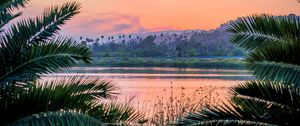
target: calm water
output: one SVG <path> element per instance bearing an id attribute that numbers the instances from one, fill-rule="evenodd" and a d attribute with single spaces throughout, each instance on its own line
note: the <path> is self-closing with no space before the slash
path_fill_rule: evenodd
<path id="1" fill-rule="evenodd" d="M 213 69 L 175 68 L 146 67 L 84 67 L 75 67 L 70 70 L 55 74 L 47 75 L 49 77 L 62 77 L 74 75 L 89 76 L 99 76 L 106 80 L 108 80 L 117 85 L 121 88 L 119 98 L 123 99 L 127 98 L 131 96 L 135 96 L 139 101 L 150 101 L 159 96 L 165 96 L 169 95 L 171 88 L 174 95 L 179 95 L 184 91 L 185 94 L 189 94 L 194 92 L 196 90 L 200 90 L 204 87 L 215 88 L 213 89 L 217 91 L 221 98 L 225 98 L 228 94 L 229 88 L 238 84 L 244 81 L 252 78 L 246 70 L 233 70 Z"/>

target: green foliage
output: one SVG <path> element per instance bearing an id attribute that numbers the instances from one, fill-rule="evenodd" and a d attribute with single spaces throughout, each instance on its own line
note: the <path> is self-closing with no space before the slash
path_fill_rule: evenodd
<path id="1" fill-rule="evenodd" d="M 1 1 L 0 2 L 0 11 L 2 14 L 6 13 L 8 14 L 12 12 L 12 11 L 20 8 L 21 7 L 25 7 L 25 4 L 30 0 L 3 0 Z"/>
<path id="2" fill-rule="evenodd" d="M 70 67 L 81 61 L 86 62 L 91 62 L 91 53 L 87 47 L 77 44 L 76 45 L 72 39 L 65 37 L 56 37 L 56 33 L 60 30 L 59 26 L 63 25 L 65 22 L 78 13 L 80 6 L 78 3 L 74 2 L 72 3 L 67 3 L 61 6 L 62 7 L 56 6 L 51 7 L 45 10 L 44 14 L 35 18 L 31 18 L 27 20 L 23 20 L 18 22 L 10 27 L 6 32 L 0 35 L 1 39 L 0 58 L 1 56 L 0 71 L 0 83 L 5 83 L 13 81 L 18 81 L 26 79 L 33 79 L 38 77 L 42 74 L 53 72 L 61 69 Z"/>
<path id="3" fill-rule="evenodd" d="M 98 58 L 99 57 L 184 57 L 207 56 L 241 56 L 245 53 L 239 48 L 234 46 L 229 42 L 230 34 L 221 29 L 217 29 L 211 32 L 194 32 L 187 33 L 183 32 L 178 35 L 171 34 L 167 34 L 163 36 L 158 36 L 154 33 L 151 35 L 135 39 L 135 38 L 128 39 L 120 38 L 115 40 L 107 41 L 102 39 L 102 43 L 100 45 L 98 42 L 90 44 L 93 51 L 94 57 Z M 81 39 L 82 43 L 87 44 L 94 41 L 86 41 Z M 88 40 L 95 40 L 93 39 L 85 38 Z M 188 34 L 190 37 L 186 38 Z M 109 53 L 111 55 L 105 55 Z"/>
<path id="4" fill-rule="evenodd" d="M 15 80 L 19 80 L 27 78 L 36 78 L 43 74 L 47 73 L 51 73 L 65 68 L 68 68 L 82 61 L 86 62 L 90 62 L 91 58 L 91 53 L 87 47 L 76 44 L 73 43 L 72 39 L 64 38 L 57 38 L 55 40 L 33 46 L 23 51 L 22 53 L 18 53 L 12 56 L 8 56 L 4 48 L 2 53 L 0 52 L 2 59 L 0 71 L 0 79 L 1 83 L 10 81 Z M 10 58 L 13 57 L 13 61 L 12 58 Z"/>
<path id="5" fill-rule="evenodd" d="M 140 112 L 136 110 L 136 108 L 131 105 L 132 103 L 133 97 L 121 104 L 115 101 L 107 102 L 109 103 L 100 104 L 96 106 L 87 112 L 90 115 L 94 117 L 103 122 L 105 122 L 111 124 L 119 124 L 117 125 L 124 124 L 132 124 L 136 125 L 138 124 L 142 124 L 148 121 L 143 113 Z"/>
<path id="6" fill-rule="evenodd" d="M 116 97 L 118 88 L 111 83 L 100 79 L 99 77 L 81 77 L 77 76 L 64 78 L 40 78 L 45 74 L 53 73 L 57 71 L 65 69 L 79 63 L 89 63 L 92 59 L 91 50 L 87 47 L 77 43 L 72 39 L 67 37 L 59 36 L 58 32 L 63 24 L 75 15 L 79 13 L 80 4 L 76 2 L 72 2 L 66 3 L 61 6 L 53 6 L 44 10 L 43 14 L 34 18 L 18 21 L 10 26 L 6 26 L 15 18 L 20 16 L 21 12 L 16 12 L 20 7 L 24 7 L 28 0 L 5 0 L 0 2 L 0 56 L 1 60 L 0 65 L 0 125 L 95 125 L 104 125 L 105 122 L 112 123 L 116 123 L 139 120 L 143 118 L 136 110 L 129 105 L 122 106 L 121 104 L 103 102 L 103 99 L 108 99 Z M 6 29 L 4 33 L 4 25 Z"/>
<path id="7" fill-rule="evenodd" d="M 232 88 L 232 93 L 234 94 L 228 103 L 210 108 L 194 113 L 189 114 L 186 118 L 179 121 L 180 125 L 255 125 L 263 126 L 268 125 L 295 125 L 299 124 L 300 111 L 299 104 L 300 106 L 299 71 L 299 57 L 298 53 L 300 49 L 299 42 L 299 36 L 300 32 L 299 25 L 300 18 L 295 16 L 277 16 L 264 15 L 260 16 L 252 16 L 239 19 L 231 24 L 228 30 L 234 34 L 232 42 L 243 48 L 250 51 L 245 60 L 247 66 L 253 74 L 259 80 L 255 81 L 250 81 Z"/>
<path id="8" fill-rule="evenodd" d="M 30 0 L 1 0 L 0 3 L 0 33 L 3 32 L 2 26 L 3 27 L 7 24 L 12 20 L 17 17 L 21 15 L 20 11 L 19 13 L 14 13 L 14 11 L 19 9 L 21 7 L 25 7 L 25 4 Z"/>
<path id="9" fill-rule="evenodd" d="M 96 119 L 91 117 L 84 114 L 79 113 L 75 112 L 49 112 L 45 113 L 42 113 L 33 115 L 17 121 L 11 124 L 8 125 L 11 126 L 21 126 L 19 125 L 26 126 L 38 125 L 41 126 L 55 126 L 59 125 L 76 126 L 102 126 L 106 124 L 104 123 L 103 123 Z"/>
<path id="10" fill-rule="evenodd" d="M 277 16 L 264 15 L 260 16 L 253 16 L 241 18 L 234 22 L 230 26 L 229 31 L 235 34 L 232 42 L 245 49 L 250 50 L 250 52 L 246 59 L 247 66 L 253 73 L 258 79 L 276 81 L 280 82 L 284 82 L 288 84 L 292 84 L 299 85 L 299 79 L 297 79 L 299 76 L 299 71 L 298 67 L 300 63 L 298 52 L 300 50 L 299 37 L 300 31 L 299 27 L 300 18 L 296 16 Z"/>
<path id="11" fill-rule="evenodd" d="M 1 86 L 0 95 L 0 106 L 1 124 L 10 122 L 16 120 L 25 116 L 37 113 L 50 111 L 67 110 L 79 110 L 83 112 L 89 111 L 90 109 L 95 107 L 97 99 L 108 98 L 115 96 L 117 92 L 115 92 L 117 88 L 108 82 L 104 81 L 99 78 L 91 77 L 72 77 L 70 78 L 66 78 L 43 81 L 23 83 L 16 85 L 5 85 Z"/>
<path id="12" fill-rule="evenodd" d="M 184 119 L 180 121 L 180 124 L 185 125 L 195 124 L 200 125 L 259 125 L 293 125 L 298 123 L 297 119 L 300 115 L 299 107 L 300 99 L 299 89 L 292 88 L 285 84 L 272 82 L 250 81 L 233 88 L 233 93 L 236 93 L 236 95 L 232 97 L 229 104 L 223 104 L 220 106 L 215 106 L 189 115 Z"/>
<path id="13" fill-rule="evenodd" d="M 126 57 L 128 58 L 124 58 L 120 57 L 122 58 L 105 58 L 97 59 L 90 65 L 105 66 L 113 66 L 120 67 L 121 66 L 128 67 L 172 67 L 201 68 L 208 68 L 229 69 L 244 69 L 244 62 L 239 59 L 217 59 L 219 58 L 211 59 L 191 58 L 149 58 L 151 57 L 145 58 L 139 57 L 132 58 Z"/>
<path id="14" fill-rule="evenodd" d="M 234 35 L 232 42 L 241 47 L 248 50 L 253 50 L 267 47 L 268 45 L 275 44 L 279 43 L 280 41 L 293 40 L 299 40 L 299 36 L 298 36 L 300 32 L 299 26 L 299 22 L 298 22 L 300 19 L 296 16 L 276 16 L 266 15 L 263 15 L 259 16 L 252 16 L 248 17 L 240 18 L 237 20 L 230 24 L 230 29 L 229 27 L 228 31 L 235 34 Z"/>
<path id="15" fill-rule="evenodd" d="M 3 35 L 3 43 L 9 47 L 11 47 L 10 52 L 15 52 L 19 50 L 21 49 L 19 48 L 25 48 L 22 46 L 29 46 L 43 42 L 45 42 L 48 40 L 52 40 L 54 36 L 58 33 L 58 30 L 60 30 L 60 26 L 75 15 L 79 13 L 80 6 L 81 5 L 76 2 L 71 2 L 73 3 L 66 3 L 61 6 L 53 6 L 47 9 L 45 9 L 43 15 L 39 16 L 35 18 L 30 18 L 26 20 L 22 20 L 11 26 L 9 30 L 5 33 Z"/>

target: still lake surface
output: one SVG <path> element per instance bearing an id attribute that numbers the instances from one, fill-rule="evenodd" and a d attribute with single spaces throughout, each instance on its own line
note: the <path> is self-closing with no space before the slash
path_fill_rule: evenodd
<path id="1" fill-rule="evenodd" d="M 234 86 L 245 81 L 253 78 L 246 70 L 228 69 L 208 69 L 186 68 L 175 68 L 153 67 L 73 67 L 72 69 L 68 70 L 58 73 L 47 75 L 47 77 L 63 77 L 75 75 L 86 76 L 98 76 L 113 83 L 114 84 L 120 87 L 119 94 L 120 92 L 119 99 L 125 99 L 134 96 L 139 101 L 148 102 L 154 99 L 158 96 L 168 96 L 170 91 L 174 95 L 180 95 L 184 91 L 185 94 L 192 94 L 196 90 L 200 90 L 206 87 L 213 88 L 217 92 L 221 99 L 228 97 L 229 88 Z"/>

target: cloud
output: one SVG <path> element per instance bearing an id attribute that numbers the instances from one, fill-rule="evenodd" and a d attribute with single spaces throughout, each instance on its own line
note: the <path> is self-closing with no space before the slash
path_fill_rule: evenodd
<path id="1" fill-rule="evenodd" d="M 66 27 L 63 28 L 63 32 L 62 33 L 66 35 L 70 35 L 70 34 L 75 37 L 82 36 L 96 37 L 102 35 L 109 35 L 122 34 L 137 33 L 154 32 L 158 31 L 175 30 L 181 29 L 181 28 L 170 25 L 162 27 L 150 28 L 145 28 L 142 24 L 140 20 L 140 17 L 132 15 L 120 13 L 110 12 L 108 13 L 99 13 L 84 15 L 79 15 L 77 16 L 69 22 L 67 23 Z"/>
<path id="2" fill-rule="evenodd" d="M 96 14 L 87 15 L 83 16 L 79 16 L 72 22 L 70 24 L 67 29 L 73 33 L 76 32 L 76 34 L 80 34 L 80 32 L 83 32 L 88 33 L 93 35 L 106 34 L 112 34 L 127 33 L 144 32 L 148 30 L 141 24 L 140 19 L 139 17 L 127 14 L 117 13 L 98 13 Z"/>
<path id="3" fill-rule="evenodd" d="M 132 27 L 130 24 L 118 24 L 113 27 L 115 28 L 111 30 L 115 31 L 121 31 L 129 29 Z"/>

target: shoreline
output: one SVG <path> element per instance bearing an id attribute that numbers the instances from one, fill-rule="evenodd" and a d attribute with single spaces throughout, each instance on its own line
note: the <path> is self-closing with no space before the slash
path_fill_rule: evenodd
<path id="1" fill-rule="evenodd" d="M 133 57 L 135 58 L 127 57 L 114 57 L 98 58 L 96 57 L 94 61 L 90 64 L 82 64 L 78 66 L 91 67 L 96 67 L 94 66 L 103 67 L 162 67 L 183 68 L 192 68 L 211 69 L 245 69 L 243 59 L 239 58 L 158 58 L 138 57 Z"/>

